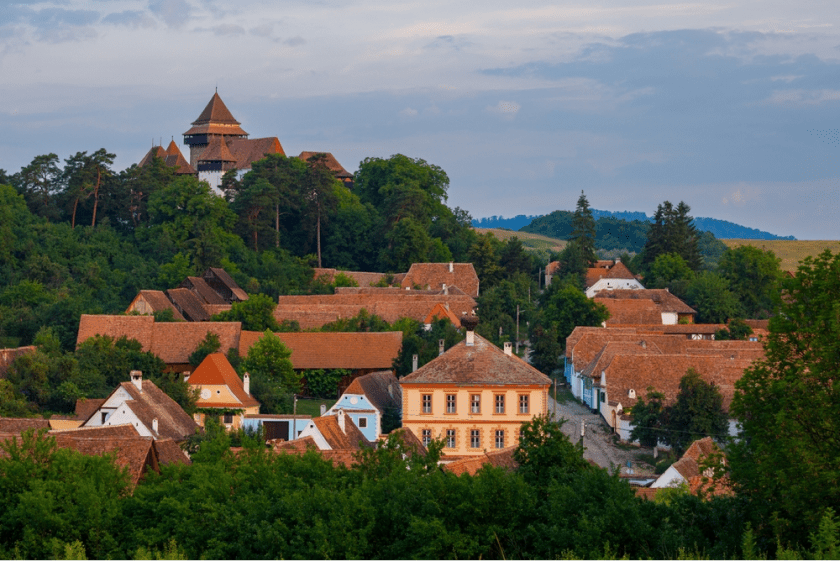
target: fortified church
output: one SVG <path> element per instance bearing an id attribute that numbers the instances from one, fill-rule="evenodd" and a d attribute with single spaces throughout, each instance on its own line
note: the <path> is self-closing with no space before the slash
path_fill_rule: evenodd
<path id="1" fill-rule="evenodd" d="M 193 175 L 206 182 L 219 194 L 222 177 L 229 170 L 237 170 L 240 176 L 250 170 L 253 163 L 271 154 L 286 155 L 278 137 L 248 138 L 249 134 L 241 128 L 240 122 L 235 119 L 216 91 L 209 102 L 196 120 L 192 122 L 192 127 L 184 133 L 184 144 L 189 147 L 189 162 L 185 158 L 173 140 L 165 150 L 162 146 L 154 146 L 139 163 L 141 167 L 147 165 L 156 157 L 161 158 L 168 166 L 177 168 L 175 173 Z M 350 186 L 353 177 L 329 152 L 304 151 L 297 157 L 306 160 L 317 154 L 325 154 L 325 164 L 337 178 Z"/>

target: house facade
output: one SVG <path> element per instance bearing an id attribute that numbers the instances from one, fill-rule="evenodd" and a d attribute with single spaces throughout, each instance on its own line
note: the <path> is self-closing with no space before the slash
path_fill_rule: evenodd
<path id="1" fill-rule="evenodd" d="M 229 430 L 236 430 L 243 426 L 245 415 L 259 415 L 260 403 L 250 395 L 250 378 L 247 372 L 241 380 L 223 353 L 213 353 L 208 355 L 191 375 L 184 377 L 191 388 L 198 390 L 198 398 L 196 404 L 199 411 L 194 414 L 194 419 L 199 426 L 204 427 L 208 416 L 218 416 L 221 424 Z"/>
<path id="2" fill-rule="evenodd" d="M 474 333 L 474 325 L 467 325 L 467 338 L 421 368 L 400 380 L 403 393 L 403 427 L 408 428 L 427 446 L 432 439 L 444 438 L 444 456 L 453 458 L 483 455 L 488 450 L 501 449 L 518 444 L 521 425 L 539 415 L 547 415 L 547 393 L 551 382 L 549 378 L 513 354 L 508 343 L 504 351 Z"/>
<path id="3" fill-rule="evenodd" d="M 401 386 L 391 370 L 387 370 L 363 375 L 353 380 L 337 401 L 325 414 L 334 416 L 340 410 L 350 417 L 353 422 L 369 441 L 374 442 L 382 435 L 382 418 L 387 413 L 392 413 L 397 416 L 401 415 L 402 397 Z"/>

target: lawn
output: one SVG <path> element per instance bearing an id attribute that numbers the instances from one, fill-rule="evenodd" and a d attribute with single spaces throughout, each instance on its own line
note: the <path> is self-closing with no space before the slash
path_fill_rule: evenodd
<path id="1" fill-rule="evenodd" d="M 523 245 L 527 248 L 534 250 L 561 252 L 567 243 L 566 241 L 538 234 L 495 228 L 474 228 L 478 234 L 491 233 L 499 240 L 504 241 L 513 237 L 519 238 Z"/>
<path id="2" fill-rule="evenodd" d="M 324 404 L 328 410 L 337 401 L 334 399 L 319 399 L 299 398 L 297 404 L 297 415 L 308 415 L 314 418 L 320 416 L 320 408 L 321 404 Z"/>
<path id="3" fill-rule="evenodd" d="M 721 241 L 730 248 L 734 248 L 745 245 L 751 245 L 761 249 L 773 251 L 776 256 L 781 259 L 780 267 L 784 271 L 795 272 L 800 262 L 807 256 L 816 256 L 824 250 L 829 249 L 834 253 L 840 252 L 840 241 L 822 240 L 759 240 L 737 239 L 722 239 Z"/>

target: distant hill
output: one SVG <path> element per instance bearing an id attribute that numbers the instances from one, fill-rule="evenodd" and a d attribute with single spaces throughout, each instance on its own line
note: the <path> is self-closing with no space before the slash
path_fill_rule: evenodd
<path id="1" fill-rule="evenodd" d="M 640 252 L 646 241 L 648 223 L 637 220 L 629 221 L 607 216 L 602 216 L 596 219 L 596 233 L 595 246 L 602 251 L 623 250 L 633 253 Z M 574 213 L 570 211 L 555 211 L 547 215 L 535 218 L 532 222 L 520 230 L 559 239 L 568 239 L 573 230 L 572 221 Z"/>
<path id="2" fill-rule="evenodd" d="M 492 229 L 502 228 L 517 231 L 531 223 L 532 220 L 543 215 L 519 215 L 512 218 L 506 218 L 499 216 L 492 216 L 487 218 L 475 219 L 471 220 L 473 228 Z"/>
<path id="3" fill-rule="evenodd" d="M 693 221 L 700 232 L 709 231 L 718 239 L 788 240 L 795 240 L 795 236 L 780 236 L 756 229 L 743 226 L 727 221 L 713 218 L 697 217 Z M 499 216 L 472 220 L 472 226 L 479 228 L 503 228 L 533 232 L 556 237 L 563 229 L 556 231 L 542 227 L 535 229 L 526 228 L 533 222 L 548 215 L 519 215 L 512 218 L 506 218 Z M 630 222 L 636 221 L 644 223 L 650 222 L 652 218 L 647 216 L 645 212 L 627 211 L 607 211 L 592 209 L 594 219 L 608 218 Z M 568 211 L 554 211 L 559 212 L 572 212 Z"/>

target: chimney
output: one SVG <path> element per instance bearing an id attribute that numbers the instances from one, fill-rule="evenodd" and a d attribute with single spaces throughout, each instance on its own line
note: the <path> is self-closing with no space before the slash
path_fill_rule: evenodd
<path id="1" fill-rule="evenodd" d="M 412 358 L 412 372 L 416 371 L 418 368 L 418 355 L 414 354 Z"/>
<path id="2" fill-rule="evenodd" d="M 245 372 L 243 379 L 243 386 L 244 392 L 248 395 L 250 395 L 250 376 L 248 372 Z"/>
<path id="3" fill-rule="evenodd" d="M 505 355 L 510 356 L 512 356 L 512 343 L 510 342 L 504 342 L 504 351 Z"/>
<path id="4" fill-rule="evenodd" d="M 153 418 L 152 423 L 152 430 L 154 433 L 158 433 L 158 426 L 159 428 L 158 420 L 157 418 Z"/>
<path id="5" fill-rule="evenodd" d="M 391 397 L 393 397 L 393 384 L 389 382 L 388 387 L 388 392 Z"/>
<path id="6" fill-rule="evenodd" d="M 439 356 L 443 354 L 444 354 L 444 348 L 445 340 L 443 339 L 439 339 Z"/>
<path id="7" fill-rule="evenodd" d="M 339 427 L 340 428 L 342 432 L 346 434 L 345 421 L 345 414 L 343 410 L 339 408 L 337 415 L 337 420 Z"/>
<path id="8" fill-rule="evenodd" d="M 474 315 L 462 317 L 461 324 L 466 328 L 466 337 L 465 346 L 475 346 L 475 335 L 474 331 L 478 323 L 478 318 Z"/>
<path id="9" fill-rule="evenodd" d="M 132 370 L 130 373 L 131 381 L 136 388 L 137 388 L 140 393 L 142 393 L 142 372 L 138 370 Z"/>
<path id="10" fill-rule="evenodd" d="M 449 273 L 453 273 L 454 271 L 454 264 L 455 263 L 451 262 L 449 264 Z"/>
<path id="11" fill-rule="evenodd" d="M 326 406 L 325 404 L 321 404 L 320 407 L 320 416 L 324 416 L 326 413 Z"/>
<path id="12" fill-rule="evenodd" d="M 646 341 L 642 340 L 640 343 L 641 347 L 646 349 L 647 348 Z"/>
<path id="13" fill-rule="evenodd" d="M 448 295 L 448 291 L 447 286 L 444 282 L 442 285 L 442 290 L 444 295 Z"/>
<path id="14" fill-rule="evenodd" d="M 187 371 L 183 373 L 183 380 L 185 383 L 188 382 L 189 379 L 191 375 L 191 371 Z"/>

